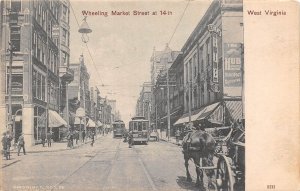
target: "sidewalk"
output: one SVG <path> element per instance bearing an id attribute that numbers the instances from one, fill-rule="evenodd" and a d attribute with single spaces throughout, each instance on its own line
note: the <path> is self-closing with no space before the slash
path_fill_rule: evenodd
<path id="1" fill-rule="evenodd" d="M 71 148 L 67 148 L 67 143 L 66 141 L 64 142 L 52 142 L 52 143 L 51 147 L 48 147 L 46 142 L 45 147 L 44 147 L 40 144 L 32 146 L 28 146 L 27 148 L 25 145 L 26 154 L 31 153 L 53 152 L 55 152 L 67 150 L 71 150 Z M 1 164 L 2 168 L 4 168 L 20 161 L 22 160 L 20 160 L 23 156 L 23 151 L 21 148 L 20 155 L 21 156 L 17 156 L 17 148 L 13 147 L 11 147 L 11 160 L 6 160 L 2 154 L 2 159 Z M 75 149 L 87 144 L 91 143 L 91 139 L 89 139 L 84 142 L 86 143 L 79 142 L 79 140 L 78 139 L 78 143 L 76 146 L 76 141 L 74 141 L 74 145 L 73 149 Z M 104 136 L 100 135 L 97 135 L 97 137 L 95 137 L 95 141 L 96 141 L 102 137 Z"/>
<path id="2" fill-rule="evenodd" d="M 48 147 L 46 142 L 45 144 L 45 147 L 42 146 L 42 144 L 35 145 L 27 148 L 24 149 L 26 149 L 26 153 L 31 153 L 48 152 L 54 152 L 66 150 L 70 150 L 72 148 L 68 148 L 67 145 L 67 141 L 63 141 L 65 142 L 52 142 L 51 147 Z M 86 139 L 84 143 L 79 140 L 77 145 L 75 139 L 73 142 L 74 144 L 73 149 L 81 147 L 81 146 L 86 144 L 91 143 L 91 139 Z M 95 141 L 101 137 L 98 134 L 97 139 L 95 136 Z M 15 150 L 14 152 L 16 153 L 17 151 Z M 22 151 L 23 150 L 19 151 L 22 152 Z"/>
<path id="3" fill-rule="evenodd" d="M 160 140 L 174 144 L 180 146 L 182 146 L 182 140 L 179 140 L 179 144 L 176 143 L 176 138 L 174 137 L 170 137 L 168 142 L 168 137 L 166 136 L 166 132 L 161 132 L 160 135 Z"/>

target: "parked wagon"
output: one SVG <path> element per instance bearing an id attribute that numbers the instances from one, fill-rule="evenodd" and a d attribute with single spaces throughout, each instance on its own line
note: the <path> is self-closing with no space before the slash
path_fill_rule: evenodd
<path id="1" fill-rule="evenodd" d="M 217 190 L 228 191 L 238 191 L 245 190 L 245 133 L 243 125 L 239 124 L 240 125 L 233 125 L 229 127 L 220 127 L 207 129 L 205 130 L 213 136 L 217 143 L 215 156 L 218 157 L 217 166 L 205 167 L 199 167 L 200 169 L 205 170 L 210 169 L 214 169 L 216 174 L 216 184 Z M 227 136 L 224 132 L 228 132 Z"/>

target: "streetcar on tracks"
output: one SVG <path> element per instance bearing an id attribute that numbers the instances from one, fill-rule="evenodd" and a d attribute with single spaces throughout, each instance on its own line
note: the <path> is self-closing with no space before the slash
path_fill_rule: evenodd
<path id="1" fill-rule="evenodd" d="M 119 137 L 121 137 L 122 138 L 125 132 L 125 123 L 121 120 L 117 120 L 112 123 L 113 129 L 113 136 L 114 138 Z"/>
<path id="2" fill-rule="evenodd" d="M 129 130 L 132 134 L 132 142 L 133 144 L 138 143 L 142 143 L 147 144 L 149 139 L 149 120 L 146 120 L 145 117 L 137 116 L 135 117 L 133 117 L 129 123 Z"/>

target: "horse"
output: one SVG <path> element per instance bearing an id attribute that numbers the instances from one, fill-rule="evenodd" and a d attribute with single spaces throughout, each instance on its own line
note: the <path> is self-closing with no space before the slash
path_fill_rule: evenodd
<path id="1" fill-rule="evenodd" d="M 200 169 L 200 158 L 202 158 L 203 166 L 213 166 L 213 158 L 215 151 L 216 142 L 212 136 L 203 130 L 198 130 L 194 132 L 189 132 L 184 138 L 182 144 L 184 158 L 186 171 L 187 181 L 191 182 L 192 180 L 188 167 L 188 163 L 190 159 L 193 159 L 194 163 L 196 167 L 197 178 L 196 185 L 199 186 L 204 186 L 203 181 L 203 170 Z M 214 170 L 205 170 L 206 175 L 211 179 L 212 178 L 214 174 Z"/>

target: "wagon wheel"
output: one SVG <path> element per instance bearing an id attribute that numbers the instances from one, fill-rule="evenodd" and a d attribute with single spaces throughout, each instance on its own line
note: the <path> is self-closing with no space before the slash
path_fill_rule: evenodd
<path id="1" fill-rule="evenodd" d="M 217 170 L 217 175 L 216 175 L 218 190 L 221 191 L 233 191 L 234 182 L 234 178 L 232 173 L 231 168 L 229 161 L 227 157 L 223 155 L 221 155 L 218 161 Z"/>

